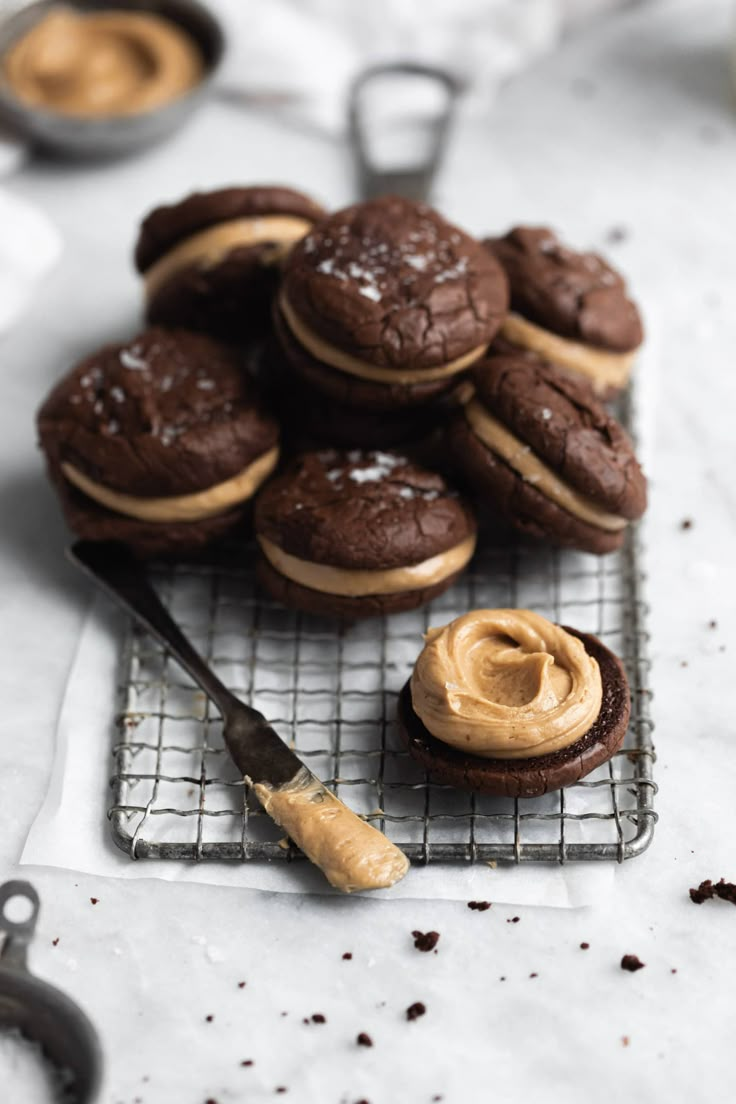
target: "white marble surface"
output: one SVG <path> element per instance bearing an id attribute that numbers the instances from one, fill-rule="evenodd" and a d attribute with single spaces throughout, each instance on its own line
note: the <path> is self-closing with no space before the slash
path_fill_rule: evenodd
<path id="1" fill-rule="evenodd" d="M 452 216 L 479 231 L 526 219 L 551 221 L 573 241 L 602 244 L 611 226 L 625 226 L 630 236 L 610 249 L 663 325 L 649 535 L 660 824 L 650 852 L 617 871 L 613 893 L 596 908 L 565 911 L 498 906 L 477 914 L 459 903 L 350 901 L 158 882 L 113 880 L 28 867 L 45 903 L 32 965 L 83 1002 L 100 1028 L 107 1056 L 104 1104 L 195 1104 L 269 1100 L 281 1084 L 292 1102 L 422 1104 L 441 1092 L 447 1102 L 566 1100 L 703 1100 L 725 1093 L 733 1044 L 733 907 L 719 902 L 694 907 L 686 889 L 706 877 L 735 877 L 734 724 L 729 699 L 736 635 L 733 478 L 734 424 L 736 118 L 729 97 L 726 55 L 730 6 L 716 0 L 674 0 L 635 9 L 574 43 L 507 88 L 486 125 L 458 133 L 436 198 Z M 132 329 L 138 304 L 129 255 L 132 223 L 154 201 L 227 180 L 281 179 L 303 185 L 334 205 L 350 198 L 351 186 L 342 151 L 230 108 L 211 105 L 187 132 L 159 150 L 124 164 L 71 169 L 36 163 L 10 184 L 50 212 L 66 239 L 64 258 L 31 311 L 0 344 L 5 392 L 0 412 L 1 609 L 0 874 L 18 875 L 17 857 L 49 777 L 56 718 L 87 591 L 61 559 L 65 535 L 33 445 L 32 412 L 53 378 L 89 346 Z M 419 955 L 409 939 L 412 928 L 440 930 L 439 955 Z M 635 952 L 648 966 L 634 975 L 617 966 L 623 952 Z M 406 1024 L 403 1010 L 416 999 L 428 1005 L 425 1018 Z M 361 1029 L 374 1036 L 372 1050 L 353 1044 Z M 324 1026 L 301 1023 L 313 1011 L 328 1016 Z M 504 872 L 489 871 L 488 898 Z"/>

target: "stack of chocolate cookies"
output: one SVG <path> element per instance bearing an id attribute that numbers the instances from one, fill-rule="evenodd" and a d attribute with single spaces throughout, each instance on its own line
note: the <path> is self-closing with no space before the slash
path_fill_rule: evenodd
<path id="1" fill-rule="evenodd" d="M 226 538 L 248 542 L 255 521 L 263 584 L 278 600 L 311 611 L 355 617 L 419 604 L 450 583 L 467 561 L 474 524 L 469 501 L 489 518 L 551 542 L 601 554 L 621 546 L 627 524 L 644 512 L 646 485 L 627 436 L 599 401 L 623 387 L 643 328 L 622 278 L 599 257 L 567 249 L 548 229 L 518 227 L 504 236 L 479 242 L 424 204 L 387 196 L 328 215 L 314 200 L 287 187 L 229 187 L 154 209 L 142 223 L 135 251 L 135 263 L 144 280 L 147 329 L 123 346 L 109 346 L 88 357 L 57 385 L 38 413 L 39 435 L 71 529 L 89 539 L 119 539 L 144 557 L 197 555 Z M 452 473 L 467 501 L 437 473 Z"/>

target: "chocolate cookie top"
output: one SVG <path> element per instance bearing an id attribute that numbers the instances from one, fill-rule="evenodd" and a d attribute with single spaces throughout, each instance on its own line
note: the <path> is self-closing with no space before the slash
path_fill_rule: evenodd
<path id="1" fill-rule="evenodd" d="M 257 534 L 270 540 L 286 552 L 305 560 L 348 569 L 387 569 L 415 564 L 454 547 L 475 532 L 475 522 L 468 508 L 439 475 L 418 466 L 396 453 L 327 450 L 302 454 L 287 471 L 264 488 L 256 502 L 255 526 Z"/>
<path id="2" fill-rule="evenodd" d="M 595 397 L 587 382 L 573 377 L 531 353 L 505 352 L 492 353 L 474 367 L 473 376 L 477 398 L 487 410 L 571 486 L 603 508 L 622 517 L 632 519 L 641 516 L 646 507 L 646 481 L 635 455 L 631 441 L 620 424 Z"/>
<path id="3" fill-rule="evenodd" d="M 508 294 L 506 280 L 499 264 L 479 242 L 449 223 L 427 205 L 395 197 L 384 197 L 349 207 L 324 219 L 293 249 L 285 266 L 283 289 L 290 306 L 308 328 L 343 351 L 379 367 L 419 369 L 441 366 L 491 341 L 507 310 Z"/>
<path id="4" fill-rule="evenodd" d="M 278 424 L 263 409 L 237 355 L 230 348 L 202 335 L 151 327 L 124 345 L 108 345 L 88 357 L 58 382 L 37 414 L 41 443 L 51 463 L 68 462 L 105 487 L 145 497 L 170 496 L 206 489 L 234 476 L 278 442 Z"/>
<path id="5" fill-rule="evenodd" d="M 297 191 L 282 186 L 253 186 L 249 187 L 232 187 L 204 193 L 195 193 L 174 204 L 159 206 L 147 215 L 141 226 L 135 252 L 135 264 L 138 271 L 143 273 L 172 247 L 189 236 L 216 224 L 238 218 L 261 217 L 268 215 L 289 215 L 315 222 L 325 214 L 324 209 L 309 197 Z"/>
<path id="6" fill-rule="evenodd" d="M 624 279 L 597 254 L 576 252 L 563 245 L 552 230 L 542 227 L 516 227 L 503 237 L 486 239 L 485 245 L 504 267 L 510 284 L 512 308 L 526 318 L 562 336 L 608 350 L 626 352 L 634 350 L 643 341 L 643 329 L 637 306 L 627 297 Z"/>

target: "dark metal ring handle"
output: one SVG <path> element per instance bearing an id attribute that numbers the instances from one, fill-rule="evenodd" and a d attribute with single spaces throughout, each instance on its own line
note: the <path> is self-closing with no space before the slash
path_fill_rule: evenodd
<path id="1" fill-rule="evenodd" d="M 348 98 L 348 125 L 350 142 L 358 176 L 358 184 L 362 198 L 370 198 L 383 194 L 392 193 L 416 200 L 427 200 L 434 177 L 443 154 L 454 113 L 456 99 L 463 89 L 462 83 L 449 71 L 433 66 L 407 61 L 372 66 L 360 72 L 351 85 Z M 446 95 L 445 104 L 433 123 L 431 145 L 425 160 L 409 168 L 395 170 L 378 168 L 370 158 L 367 146 L 361 96 L 368 84 L 385 76 L 424 77 L 433 80 L 444 88 Z"/>
<path id="2" fill-rule="evenodd" d="M 0 952 L 0 965 L 22 969 L 26 969 L 26 952 L 34 934 L 40 906 L 39 897 L 35 889 L 29 882 L 22 880 L 11 880 L 0 886 L 0 934 L 5 936 Z M 10 899 L 22 897 L 31 904 L 32 911 L 24 921 L 14 921 L 7 915 L 6 906 Z"/>

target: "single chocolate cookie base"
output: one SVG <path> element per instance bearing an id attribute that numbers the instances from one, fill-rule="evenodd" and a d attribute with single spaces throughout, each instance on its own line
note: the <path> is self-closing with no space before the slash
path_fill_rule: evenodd
<path id="1" fill-rule="evenodd" d="M 338 619 L 349 622 L 412 610 L 424 605 L 449 589 L 462 572 L 457 572 L 431 587 L 385 595 L 370 595 L 353 597 L 333 595 L 302 586 L 278 572 L 261 552 L 257 560 L 256 571 L 258 580 L 276 601 L 285 606 L 318 616 Z"/>
<path id="2" fill-rule="evenodd" d="M 599 555 L 607 554 L 620 548 L 625 540 L 626 529 L 610 531 L 599 528 L 573 516 L 539 491 L 536 486 L 525 480 L 476 436 L 462 413 L 453 420 L 448 432 L 448 442 L 460 468 L 474 492 L 479 505 L 486 506 L 510 522 L 515 528 L 535 538 Z"/>
<path id="3" fill-rule="evenodd" d="M 173 274 L 151 297 L 145 310 L 148 323 L 200 331 L 227 341 L 239 341 L 263 337 L 271 331 L 271 305 L 280 280 L 277 266 L 261 263 L 271 247 L 266 242 L 234 249 L 218 264 L 207 268 L 191 265 Z"/>
<path id="4" fill-rule="evenodd" d="M 325 364 L 315 358 L 295 339 L 277 306 L 274 311 L 274 327 L 277 339 L 291 367 L 303 380 L 337 404 L 373 413 L 391 412 L 427 404 L 455 390 L 460 382 L 468 376 L 468 370 L 442 379 L 415 382 L 410 384 L 394 383 L 382 383 L 358 377 Z"/>
<path id="5" fill-rule="evenodd" d="M 477 793 L 509 797 L 535 797 L 575 783 L 612 757 L 625 740 L 630 714 L 630 691 L 621 661 L 595 637 L 564 626 L 565 630 L 582 641 L 587 651 L 599 663 L 603 693 L 600 713 L 591 729 L 570 747 L 529 759 L 492 759 L 464 753 L 433 737 L 412 708 L 410 681 L 402 688 L 398 704 L 399 731 L 411 755 L 429 771 L 436 782 Z"/>
<path id="6" fill-rule="evenodd" d="M 84 495 L 51 469 L 49 473 L 57 489 L 65 519 L 70 529 L 80 538 L 97 542 L 114 541 L 125 544 L 139 559 L 200 559 L 214 547 L 227 538 L 231 539 L 242 534 L 244 541 L 252 535 L 252 500 L 247 501 L 222 514 L 192 522 L 148 522 L 113 512 Z"/>

